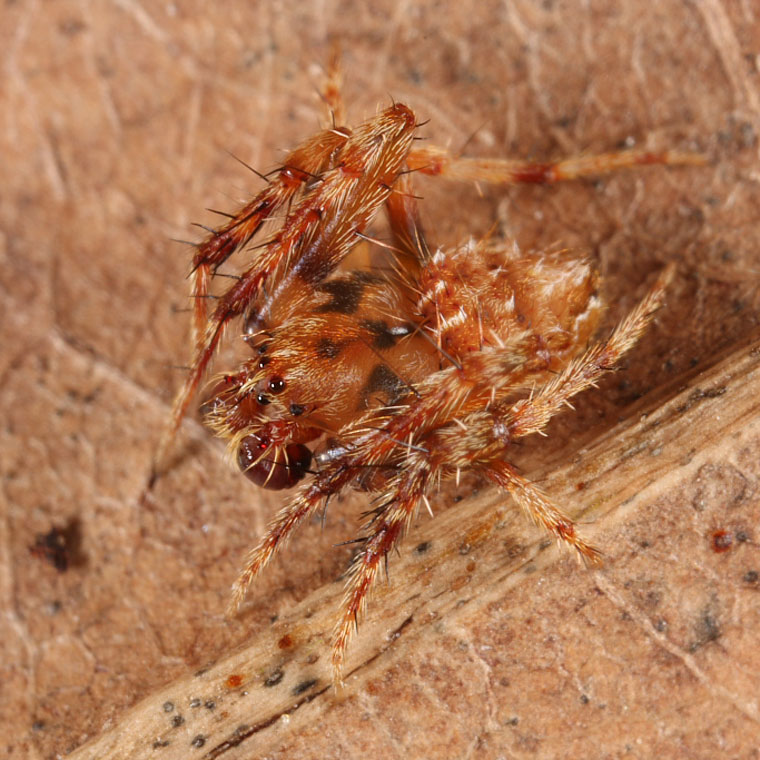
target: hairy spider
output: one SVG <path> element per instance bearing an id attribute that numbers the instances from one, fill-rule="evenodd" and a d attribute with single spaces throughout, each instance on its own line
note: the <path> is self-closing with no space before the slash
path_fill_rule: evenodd
<path id="1" fill-rule="evenodd" d="M 374 504 L 350 572 L 334 636 L 332 659 L 335 683 L 340 683 L 345 651 L 380 566 L 400 540 L 433 485 L 465 469 L 476 470 L 508 492 L 528 516 L 591 563 L 598 561 L 598 551 L 577 535 L 573 521 L 506 460 L 513 441 L 541 430 L 576 394 L 594 385 L 636 343 L 661 305 L 671 269 L 666 270 L 646 296 L 604 341 L 589 346 L 602 310 L 596 273 L 587 258 L 567 251 L 524 255 L 509 241 L 468 241 L 452 249 L 431 251 L 421 228 L 410 176 L 415 172 L 457 180 L 499 183 L 552 183 L 644 164 L 695 163 L 699 159 L 688 154 L 627 151 L 543 164 L 457 157 L 438 147 L 419 147 L 415 142 L 420 124 L 410 107 L 396 102 L 356 128 L 343 127 L 343 110 L 334 69 L 325 96 L 333 115 L 333 125 L 302 142 L 266 180 L 267 186 L 197 247 L 193 262 L 195 347 L 191 368 L 175 401 L 170 426 L 161 444 L 159 461 L 167 449 L 229 324 L 238 319 L 251 355 L 233 371 L 219 377 L 203 409 L 207 425 L 227 442 L 242 471 L 255 483 L 271 489 L 289 488 L 310 475 L 270 524 L 233 587 L 232 611 L 238 608 L 250 584 L 295 528 L 342 489 L 358 488 L 373 494 Z M 236 252 L 245 254 L 243 271 L 207 312 L 210 283 L 222 265 Z M 357 264 L 356 244 L 368 245 L 365 231 L 383 206 L 389 219 L 391 239 Z M 263 243 L 250 243 L 265 224 L 273 230 Z"/>

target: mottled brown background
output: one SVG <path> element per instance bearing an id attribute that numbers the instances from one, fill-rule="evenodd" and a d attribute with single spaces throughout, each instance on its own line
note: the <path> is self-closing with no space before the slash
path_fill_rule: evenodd
<path id="1" fill-rule="evenodd" d="M 474 154 L 545 158 L 630 145 L 700 150 L 711 160 L 705 168 L 643 171 L 551 188 L 477 188 L 423 183 L 425 221 L 432 240 L 445 245 L 471 234 L 512 233 L 525 248 L 560 243 L 587 249 L 599 264 L 611 304 L 608 326 L 630 307 L 665 261 L 680 263 L 669 304 L 626 367 L 551 428 L 551 439 L 530 441 L 518 455 L 530 475 L 531 456 L 545 463 L 614 425 L 631 401 L 702 365 L 757 326 L 760 253 L 758 126 L 760 115 L 760 10 L 749 0 L 422 2 L 260 2 L 16 1 L 0 9 L 0 299 L 0 606 L 0 753 L 15 758 L 58 758 L 113 724 L 122 711 L 158 687 L 217 658 L 342 571 L 351 549 L 332 545 L 353 536 L 360 507 L 350 499 L 332 506 L 326 528 L 303 530 L 258 586 L 246 615 L 229 623 L 222 614 L 240 560 L 282 498 L 253 489 L 223 462 L 221 447 L 193 420 L 185 425 L 174 469 L 147 493 L 151 457 L 187 352 L 188 250 L 169 238 L 191 238 L 190 222 L 214 223 L 204 207 L 231 209 L 260 185 L 227 151 L 266 171 L 322 118 L 316 90 L 331 34 L 342 44 L 350 118 L 360 121 L 392 96 L 414 107 L 431 139 Z M 372 752 L 387 757 L 758 757 L 758 456 L 740 464 L 715 463 L 693 493 L 662 515 L 639 515 L 615 532 L 598 536 L 609 558 L 599 583 L 563 555 L 548 571 L 450 631 L 423 627 L 406 666 L 389 670 L 337 707 L 328 691 L 312 706 L 314 719 L 271 728 L 269 758 L 353 757 Z M 81 528 L 81 560 L 63 574 L 28 552 L 37 535 L 72 520 Z M 707 551 L 710 530 L 725 526 L 747 540 L 724 555 Z M 665 633 L 669 649 L 647 634 L 624 608 L 634 608 Z M 705 677 L 697 678 L 678 653 L 688 653 Z M 407 547 L 424 539 L 424 515 Z"/>

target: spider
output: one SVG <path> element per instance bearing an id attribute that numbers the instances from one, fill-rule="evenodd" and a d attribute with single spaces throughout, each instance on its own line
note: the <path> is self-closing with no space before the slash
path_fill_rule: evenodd
<path id="1" fill-rule="evenodd" d="M 233 587 L 232 612 L 240 605 L 250 584 L 298 525 L 346 488 L 362 489 L 374 499 L 350 572 L 333 639 L 332 662 L 335 684 L 341 684 L 345 652 L 378 573 L 435 484 L 473 469 L 506 491 L 528 516 L 589 563 L 599 562 L 599 552 L 578 535 L 574 522 L 507 461 L 511 444 L 542 429 L 575 395 L 596 384 L 640 338 L 662 302 L 673 268 L 667 268 L 644 298 L 604 341 L 590 344 L 602 312 L 598 276 L 587 257 L 566 251 L 523 255 L 511 241 L 470 240 L 450 249 L 431 249 L 422 228 L 411 178 L 416 173 L 463 181 L 498 183 L 553 183 L 645 164 L 699 163 L 698 157 L 682 153 L 618 152 L 542 164 L 506 160 L 461 158 L 442 148 L 417 144 L 420 123 L 410 107 L 396 102 L 353 129 L 345 126 L 337 75 L 332 68 L 325 93 L 333 124 L 302 142 L 266 180 L 266 187 L 197 246 L 193 260 L 194 354 L 157 457 L 164 455 L 229 325 L 239 322 L 248 357 L 234 370 L 217 377 L 202 410 L 208 426 L 225 441 L 243 473 L 256 484 L 275 490 L 299 486 L 270 524 Z M 242 271 L 208 311 L 211 280 L 234 254 L 241 254 Z M 374 242 L 365 232 L 382 207 L 389 221 L 390 240 Z M 264 226 L 271 232 L 263 242 L 251 243 Z M 374 258 L 367 255 L 368 240 L 374 243 Z"/>

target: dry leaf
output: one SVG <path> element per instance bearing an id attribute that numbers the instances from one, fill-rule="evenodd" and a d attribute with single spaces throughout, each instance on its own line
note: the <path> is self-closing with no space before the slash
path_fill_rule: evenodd
<path id="1" fill-rule="evenodd" d="M 758 744 L 757 529 L 760 432 L 750 388 L 758 383 L 745 338 L 757 324 L 760 253 L 757 199 L 760 23 L 752 3 L 490 3 L 324 4 L 231 2 L 222 6 L 140 2 L 42 4 L 27 0 L 4 8 L 1 148 L 5 170 L 0 210 L 1 370 L 0 499 L 2 621 L 0 631 L 2 745 L 10 758 L 62 756 L 105 731 L 111 757 L 204 757 L 242 725 L 258 729 L 219 757 L 483 757 L 749 757 Z M 349 692 L 338 699 L 322 682 L 327 649 L 319 628 L 351 549 L 332 545 L 355 534 L 361 498 L 331 505 L 326 528 L 304 529 L 257 586 L 243 615 L 229 622 L 222 615 L 238 565 L 282 497 L 257 490 L 225 465 L 220 447 L 195 422 L 186 423 L 173 470 L 150 493 L 146 489 L 152 454 L 189 349 L 186 307 L 188 252 L 169 238 L 191 238 L 190 222 L 213 223 L 204 207 L 233 208 L 259 186 L 227 151 L 264 171 L 315 126 L 320 110 L 315 88 L 331 34 L 342 42 L 350 120 L 359 121 L 391 97 L 414 106 L 431 138 L 474 154 L 550 158 L 629 145 L 701 150 L 711 162 L 705 168 L 650 169 L 551 188 L 478 189 L 425 181 L 424 221 L 434 243 L 446 244 L 491 230 L 511 232 L 525 248 L 562 244 L 587 249 L 598 260 L 610 304 L 609 325 L 630 308 L 665 261 L 680 265 L 667 306 L 624 368 L 550 427 L 550 438 L 527 442 L 515 458 L 526 473 L 596 524 L 585 527 L 607 554 L 604 569 L 589 573 L 551 548 L 532 560 L 541 539 L 490 492 L 472 495 L 473 483 L 440 496 L 435 521 L 422 515 L 349 656 Z M 81 560 L 62 572 L 29 551 L 38 536 L 73 520 L 81 526 Z M 668 431 L 682 418 L 693 429 L 666 441 L 639 419 L 643 408 Z M 721 350 L 729 351 L 706 385 L 698 372 L 714 365 Z M 148 716 L 153 736 L 137 731 L 134 716 Z M 192 674 L 214 660 L 222 663 L 196 679 Z M 239 661 L 224 659 L 251 640 Z M 598 481 L 612 494 L 599 503 Z"/>

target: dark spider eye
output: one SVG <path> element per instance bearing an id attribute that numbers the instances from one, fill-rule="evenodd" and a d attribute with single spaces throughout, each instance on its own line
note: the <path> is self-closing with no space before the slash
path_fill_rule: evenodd
<path id="1" fill-rule="evenodd" d="M 264 394 L 258 394 L 256 397 L 257 402 L 262 406 L 267 405 L 271 402 L 270 401 Z"/>
<path id="2" fill-rule="evenodd" d="M 292 487 L 305 476 L 311 464 L 312 456 L 310 449 L 302 444 L 288 444 L 275 461 L 275 450 L 269 448 L 268 438 L 250 435 L 242 440 L 238 449 L 237 459 L 240 470 L 255 484 L 273 490 L 279 490 Z"/>
<path id="3" fill-rule="evenodd" d="M 286 385 L 285 381 L 279 376 L 274 376 L 269 380 L 268 387 L 269 391 L 275 394 L 279 394 L 285 389 Z"/>
<path id="4" fill-rule="evenodd" d="M 268 356 L 264 356 L 258 360 L 258 368 L 261 369 L 265 368 L 270 362 L 272 358 Z"/>

